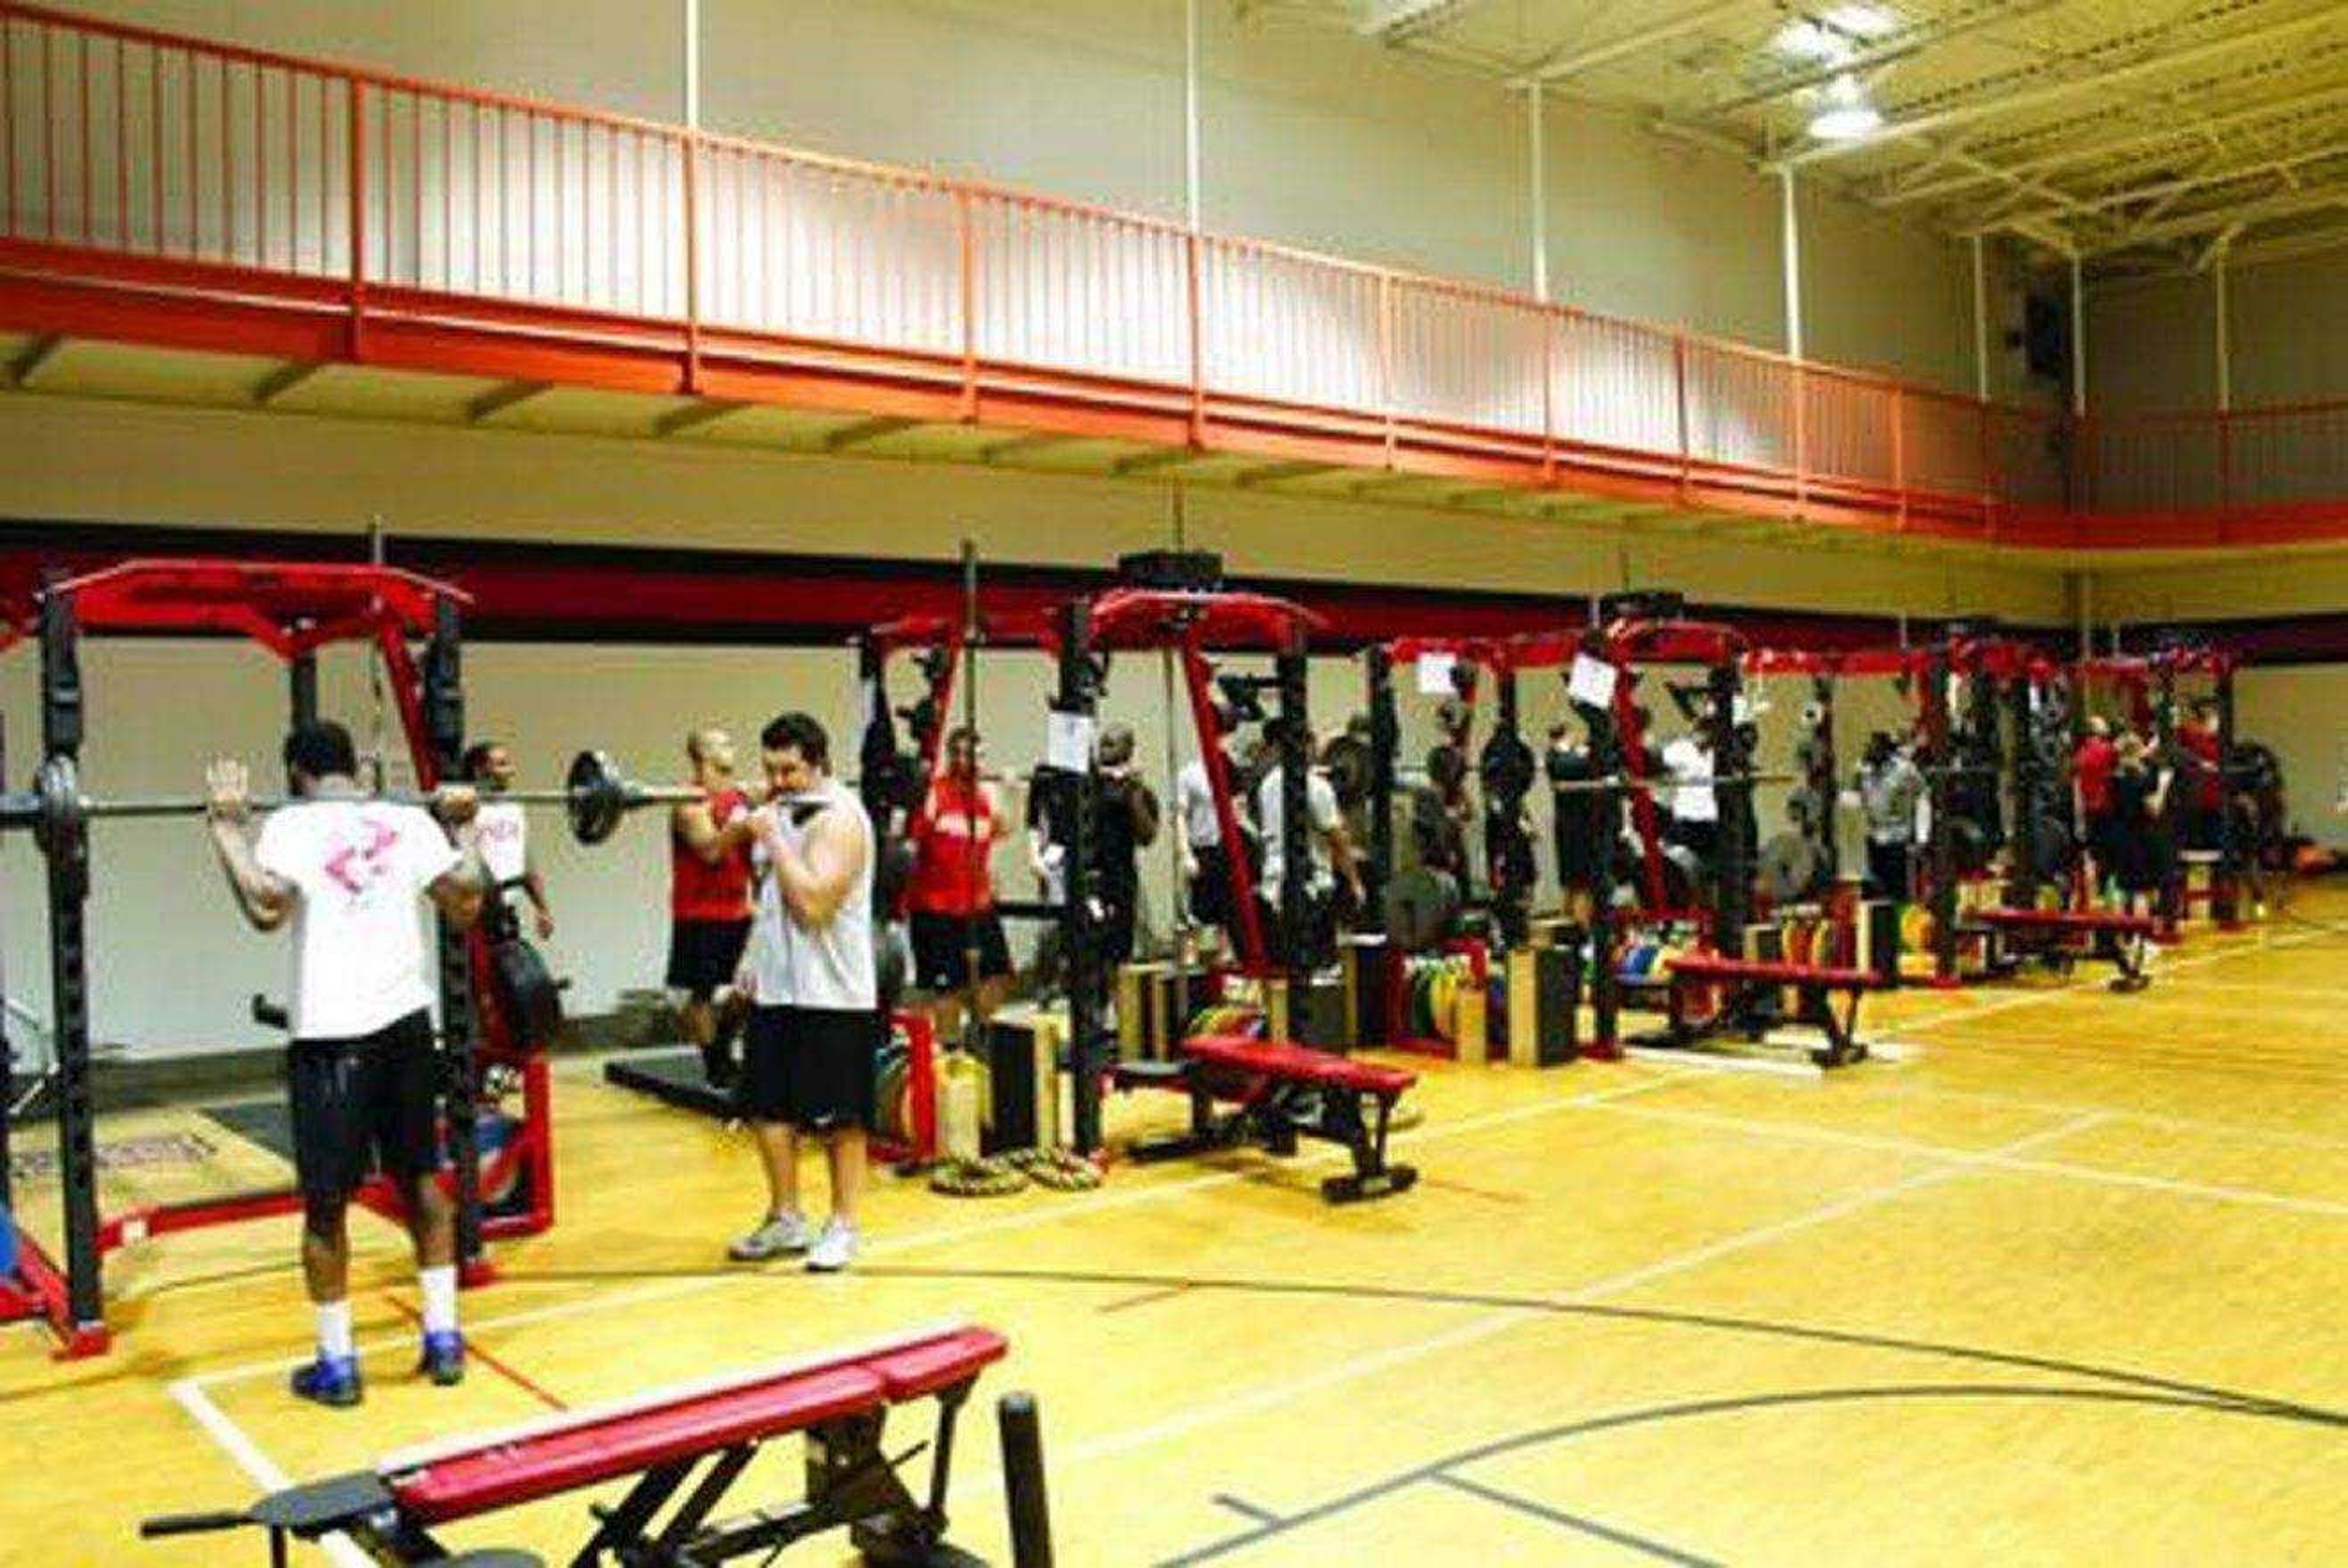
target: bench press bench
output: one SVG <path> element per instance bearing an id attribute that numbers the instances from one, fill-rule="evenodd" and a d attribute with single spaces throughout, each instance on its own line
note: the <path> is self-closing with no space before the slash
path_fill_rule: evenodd
<path id="1" fill-rule="evenodd" d="M 1393 1107 L 1416 1079 L 1408 1071 L 1354 1061 L 1341 1054 L 1288 1042 L 1219 1034 L 1182 1040 L 1174 1061 L 1120 1063 L 1112 1077 L 1117 1088 L 1157 1087 L 1187 1093 L 1192 1116 L 1188 1132 L 1138 1142 L 1130 1155 L 1141 1163 L 1252 1143 L 1281 1157 L 1293 1154 L 1303 1135 L 1336 1143 L 1349 1151 L 1354 1169 L 1320 1184 L 1323 1196 L 1333 1204 L 1399 1194 L 1416 1184 L 1415 1167 L 1387 1162 L 1385 1151 Z M 1219 1115 L 1220 1103 L 1234 1109 Z"/>
<path id="2" fill-rule="evenodd" d="M 2145 947 L 2158 934 L 2158 923 L 2154 917 L 2102 910 L 2048 910 L 1991 907 L 1972 912 L 1966 919 L 1976 928 L 2002 943 L 2005 957 L 2001 960 L 1993 950 L 1992 972 L 2008 975 L 2029 959 L 2065 974 L 2082 958 L 2109 961 L 2117 971 L 2109 988 L 2117 992 L 2137 992 L 2150 984 L 2144 962 Z"/>
<path id="3" fill-rule="evenodd" d="M 1886 989 L 1888 980 L 1874 971 L 1854 968 L 1743 958 L 1706 952 L 1691 952 L 1671 958 L 1666 980 L 1666 1027 L 1652 1042 L 1678 1049 L 1695 1044 L 1726 1028 L 1741 1028 L 1756 1040 L 1765 1030 L 1775 992 L 1790 987 L 1800 997 L 1797 1021 L 1812 1023 L 1825 1034 L 1827 1043 L 1810 1052 L 1813 1062 L 1825 1069 L 1864 1061 L 1869 1051 L 1857 1034 L 1859 1009 L 1866 992 Z M 1709 999 L 1710 1007 L 1700 1013 L 1694 1006 L 1699 997 Z"/>
<path id="4" fill-rule="evenodd" d="M 471 1568 L 536 1568 L 537 1557 L 510 1550 L 450 1554 L 433 1536 L 436 1528 L 574 1491 L 635 1478 L 616 1502 L 590 1508 L 596 1525 L 570 1561 L 579 1568 L 610 1563 L 632 1568 L 691 1568 L 776 1551 L 810 1535 L 845 1527 L 866 1563 L 883 1568 L 983 1568 L 979 1560 L 946 1542 L 944 1505 L 956 1419 L 982 1368 L 1005 1355 L 1005 1340 L 984 1327 L 953 1327 L 719 1378 L 386 1457 L 372 1469 L 281 1490 L 244 1511 L 149 1519 L 139 1532 L 149 1538 L 249 1526 L 267 1531 L 273 1564 L 283 1564 L 287 1541 L 345 1535 L 381 1564 L 468 1564 Z M 765 1441 L 798 1433 L 808 1442 L 804 1500 L 714 1522 L 710 1518 Z M 927 1398 L 939 1407 L 927 1496 L 916 1499 L 881 1445 L 891 1409 Z"/>

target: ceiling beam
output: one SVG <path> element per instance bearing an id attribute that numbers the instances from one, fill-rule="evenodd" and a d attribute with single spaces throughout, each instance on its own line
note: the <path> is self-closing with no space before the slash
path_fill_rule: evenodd
<path id="1" fill-rule="evenodd" d="M 1557 81 L 1643 52 L 1757 7 L 1757 0 L 1712 0 L 1706 4 L 1658 21 L 1647 27 L 1602 43 L 1553 50 L 1526 67 L 1509 84 L 1515 87 Z"/>
<path id="2" fill-rule="evenodd" d="M 250 395 L 252 405 L 257 407 L 268 407 L 326 369 L 326 362 L 290 362 L 271 372 L 255 384 Z"/>
<path id="3" fill-rule="evenodd" d="M 2348 179 L 2322 187 L 2299 190 L 2247 204 L 2230 204 L 2137 229 L 2097 248 L 2100 252 L 2211 232 L 2233 225 L 2244 228 L 2273 219 L 2348 206 Z"/>
<path id="4" fill-rule="evenodd" d="M 1770 85 L 1704 107 L 1704 115 L 1720 115 L 1770 105 L 1848 74 L 1865 73 L 1923 53 L 1958 37 L 2055 8 L 2068 0 L 2006 0 L 2001 4 L 1982 4 L 1862 47 L 1837 61 L 1810 65 L 1771 81 Z"/>
<path id="5" fill-rule="evenodd" d="M 2348 86 L 2344 84 L 2209 117 L 2197 126 L 2182 123 L 2150 131 L 2065 148 L 1998 167 L 2017 174 L 2041 174 L 2058 169 L 2165 147 L 2192 138 L 2204 130 L 2219 131 L 2348 100 Z M 1946 195 L 1993 178 L 1975 170 L 1922 185 L 1897 184 L 1873 197 L 1874 206 L 1891 207 Z M 1905 181 L 1940 165 L 1929 159 L 1912 168 L 1896 171 L 1895 178 Z"/>
<path id="6" fill-rule="evenodd" d="M 830 453 L 841 453 L 912 427 L 920 422 L 909 417 L 880 415 L 858 420 L 829 432 L 824 438 L 822 444 L 824 450 Z"/>
<path id="7" fill-rule="evenodd" d="M 2099 212 L 2140 200 L 2166 202 L 2194 190 L 2270 174 L 2278 174 L 2312 163 L 2348 158 L 2348 143 L 2337 143 L 2303 151 L 2284 159 L 2267 158 L 2186 176 L 2079 197 L 2064 195 L 2060 204 L 2063 210 L 2081 214 Z M 1960 230 L 1960 234 L 1995 232 L 2013 218 L 2049 219 L 2058 214 L 2044 209 L 1994 216 L 1977 225 Z"/>
<path id="8" fill-rule="evenodd" d="M 2083 74 L 2008 94 L 1996 94 L 1890 123 L 1869 136 L 1838 142 L 1818 143 L 1780 160 L 1782 167 L 1796 168 L 1871 150 L 1939 130 L 2040 108 L 2084 94 L 2105 93 L 2147 77 L 2171 72 L 2259 45 L 2271 45 L 2348 25 L 2348 11 L 2332 8 L 2244 30 L 2184 48 L 2150 54 L 2123 67 L 2096 68 L 2075 54 L 2048 61 L 2049 67 L 2067 64 L 2087 67 Z"/>
<path id="9" fill-rule="evenodd" d="M 1173 446 L 1135 454 L 1119 458 L 1111 466 L 1112 472 L 1120 477 L 1133 477 L 1187 465 L 1208 456 L 1203 451 L 1187 446 Z"/>
<path id="10" fill-rule="evenodd" d="M 1468 10 L 1481 4 L 1483 0 L 1361 0 L 1355 31 L 1390 46 L 1404 43 L 1449 25 Z"/>
<path id="11" fill-rule="evenodd" d="M 551 383 L 517 380 L 509 382 L 474 398 L 465 407 L 466 423 L 477 425 L 482 424 L 512 408 L 551 391 Z"/>
<path id="12" fill-rule="evenodd" d="M 34 338 L 0 369 L 0 378 L 10 390 L 20 390 L 29 385 L 33 377 L 45 366 L 53 361 L 66 341 L 62 334 L 50 334 Z"/>
<path id="13" fill-rule="evenodd" d="M 1334 465 L 1307 458 L 1263 465 L 1245 470 L 1235 477 L 1233 483 L 1242 488 L 1261 487 L 1330 471 Z"/>
<path id="14" fill-rule="evenodd" d="M 660 437 L 671 437 L 708 425 L 751 407 L 748 402 L 709 400 L 674 410 L 663 415 L 654 424 L 654 433 Z"/>
<path id="15" fill-rule="evenodd" d="M 984 464 L 994 464 L 1018 454 L 1045 449 L 1071 443 L 1080 438 L 1065 433 L 1052 432 L 1033 432 L 1014 436 L 983 448 L 978 455 L 978 461 Z"/>

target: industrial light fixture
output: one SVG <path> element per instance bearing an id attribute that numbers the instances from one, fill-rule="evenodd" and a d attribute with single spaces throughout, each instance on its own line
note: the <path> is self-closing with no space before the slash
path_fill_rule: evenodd
<path id="1" fill-rule="evenodd" d="M 1440 26 L 1477 0 L 1362 0 L 1356 9 L 1355 30 L 1361 35 L 1390 44 L 1398 43 Z"/>
<path id="2" fill-rule="evenodd" d="M 1782 55 L 1805 63 L 1838 66 L 1857 54 L 1861 45 L 1876 42 L 1899 31 L 1903 24 L 1900 16 L 1881 5 L 1853 2 L 1793 16 L 1772 38 L 1772 46 Z"/>
<path id="3" fill-rule="evenodd" d="M 1807 128 L 1810 136 L 1821 141 L 1838 142 L 1856 140 L 1869 136 L 1881 128 L 1884 120 L 1855 77 L 1846 73 L 1834 78 L 1826 90 Z"/>

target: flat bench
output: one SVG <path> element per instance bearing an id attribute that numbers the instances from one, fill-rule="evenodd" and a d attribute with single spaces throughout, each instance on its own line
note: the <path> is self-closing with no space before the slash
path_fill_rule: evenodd
<path id="1" fill-rule="evenodd" d="M 377 1562 L 397 1564 L 477 1561 L 480 1568 L 519 1568 L 538 1559 L 510 1551 L 454 1559 L 433 1536 L 434 1528 L 582 1489 L 635 1478 L 616 1502 L 590 1509 L 597 1523 L 572 1562 L 698 1565 L 773 1552 L 808 1536 L 844 1527 L 867 1563 L 896 1568 L 983 1568 L 943 1538 L 954 1421 L 982 1368 L 1005 1355 L 1005 1340 L 989 1329 L 959 1326 L 930 1329 L 879 1344 L 757 1368 L 384 1457 L 373 1469 L 288 1488 L 240 1512 L 173 1516 L 145 1522 L 140 1534 L 154 1537 L 250 1525 L 268 1531 L 273 1563 L 283 1563 L 285 1540 L 346 1534 Z M 803 1501 L 714 1522 L 710 1518 L 766 1441 L 798 1433 L 807 1440 L 806 1490 Z M 927 1499 L 916 1499 L 880 1443 L 891 1408 L 932 1397 L 939 1405 Z"/>
<path id="2" fill-rule="evenodd" d="M 1338 1143 L 1351 1153 L 1354 1170 L 1320 1184 L 1324 1200 L 1343 1203 L 1398 1194 L 1416 1184 L 1416 1168 L 1386 1160 L 1386 1145 L 1393 1107 L 1416 1082 L 1416 1074 L 1292 1042 L 1210 1034 L 1179 1041 L 1180 1058 L 1167 1063 L 1121 1063 L 1112 1076 L 1119 1089 L 1155 1087 L 1179 1091 L 1189 1096 L 1192 1119 L 1188 1132 L 1138 1142 L 1130 1157 L 1145 1163 L 1253 1143 L 1283 1158 L 1296 1153 L 1301 1136 Z"/>
<path id="3" fill-rule="evenodd" d="M 1992 963 L 1998 972 L 2010 973 L 2026 958 L 2065 973 L 2082 958 L 2111 962 L 2116 972 L 2109 989 L 2121 992 L 2137 992 L 2149 984 L 2144 955 L 2161 927 L 2154 917 L 2098 910 L 2049 910 L 1988 907 L 1966 917 L 1972 926 L 2000 939 L 2011 958 Z"/>
<path id="4" fill-rule="evenodd" d="M 1676 1047 L 1694 1045 L 1728 1027 L 1738 1027 L 1756 1040 L 1766 1031 L 1769 992 L 1793 988 L 1799 995 L 1798 1020 L 1815 1024 L 1825 1034 L 1825 1044 L 1809 1053 L 1819 1067 L 1838 1067 L 1864 1060 L 1869 1051 L 1857 1034 L 1860 1000 L 1867 992 L 1886 989 L 1890 980 L 1874 971 L 1849 967 L 1813 965 L 1695 952 L 1672 958 L 1667 968 L 1667 1027 L 1657 1043 Z M 1695 1005 L 1700 997 L 1708 1004 L 1700 1012 Z"/>

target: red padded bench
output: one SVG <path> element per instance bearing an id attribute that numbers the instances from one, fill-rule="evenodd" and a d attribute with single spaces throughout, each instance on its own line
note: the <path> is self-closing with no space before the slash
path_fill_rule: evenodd
<path id="1" fill-rule="evenodd" d="M 1389 1195 L 1415 1184 L 1416 1168 L 1389 1163 L 1385 1153 L 1395 1103 L 1416 1082 L 1415 1073 L 1354 1061 L 1341 1054 L 1292 1042 L 1210 1034 L 1180 1041 L 1181 1060 L 1169 1063 L 1123 1063 L 1114 1076 L 1119 1088 L 1163 1087 L 1186 1092 L 1191 1102 L 1191 1124 L 1187 1132 L 1139 1142 L 1131 1152 L 1135 1160 L 1148 1163 L 1251 1142 L 1282 1157 L 1295 1153 L 1301 1137 L 1315 1137 L 1344 1145 L 1352 1157 L 1354 1170 L 1322 1182 L 1323 1198 L 1334 1204 Z M 1235 1109 L 1219 1117 L 1217 1105 L 1229 1103 Z"/>
<path id="2" fill-rule="evenodd" d="M 441 1563 L 447 1555 L 432 1529 L 581 1489 L 636 1478 L 617 1503 L 592 1510 L 598 1522 L 575 1561 L 713 1563 L 776 1551 L 807 1536 L 842 1527 L 873 1563 L 975 1563 L 943 1540 L 954 1419 L 982 1369 L 1006 1354 L 1005 1340 L 987 1328 L 949 1326 L 859 1348 L 805 1358 L 387 1456 L 372 1470 L 286 1489 L 241 1514 L 207 1514 L 149 1521 L 141 1534 L 160 1535 L 246 1524 L 267 1528 L 275 1552 L 284 1538 L 347 1534 L 377 1561 L 393 1563 Z M 808 1449 L 805 1501 L 712 1522 L 710 1517 L 766 1440 L 803 1433 Z M 928 1398 L 939 1407 L 927 1500 L 914 1498 L 881 1446 L 890 1409 Z"/>
<path id="3" fill-rule="evenodd" d="M 2144 989 L 2150 981 L 2143 961 L 2147 945 L 2161 928 L 2155 917 L 2100 910 L 2048 910 L 1992 907 L 1975 911 L 1966 918 L 1975 928 L 1990 934 L 2003 944 L 2003 954 L 1993 953 L 1992 969 L 2008 974 L 2029 959 L 2066 974 L 2081 957 L 2110 962 L 2116 971 L 2110 989 L 2127 993 Z"/>
<path id="4" fill-rule="evenodd" d="M 1773 992 L 1794 989 L 1800 998 L 1797 1019 L 1817 1025 L 1827 1042 L 1810 1054 L 1820 1067 L 1836 1067 L 1864 1060 L 1868 1053 L 1857 1032 L 1860 999 L 1867 992 L 1886 988 L 1888 981 L 1874 970 L 1743 958 L 1695 951 L 1670 959 L 1667 979 L 1667 1027 L 1659 1043 L 1680 1047 L 1694 1044 L 1729 1026 L 1742 1027 L 1756 1039 L 1764 1032 Z M 1701 997 L 1707 1004 L 1701 1011 L 1694 1005 Z"/>

